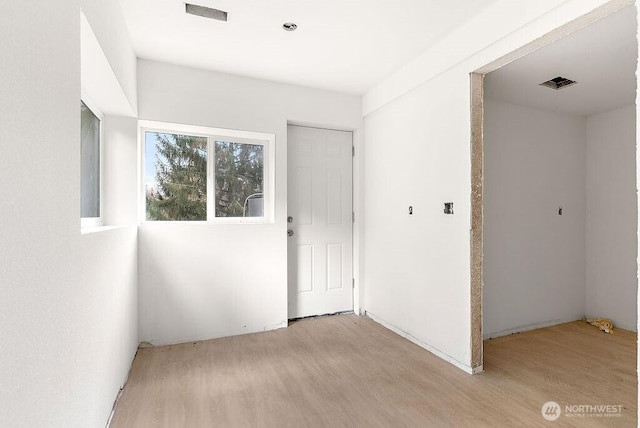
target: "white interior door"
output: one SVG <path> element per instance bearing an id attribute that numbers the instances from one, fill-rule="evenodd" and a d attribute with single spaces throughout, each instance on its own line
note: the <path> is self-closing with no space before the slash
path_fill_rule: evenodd
<path id="1" fill-rule="evenodd" d="M 352 263 L 352 133 L 348 132 L 293 126 L 288 126 L 288 203 L 289 229 L 288 247 L 289 319 L 353 310 Z"/>

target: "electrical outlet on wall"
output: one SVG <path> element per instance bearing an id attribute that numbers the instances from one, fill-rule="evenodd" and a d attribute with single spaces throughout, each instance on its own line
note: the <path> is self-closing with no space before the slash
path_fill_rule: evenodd
<path id="1" fill-rule="evenodd" d="M 445 202 L 444 205 L 444 213 L 447 214 L 454 214 L 453 207 L 453 202 Z"/>

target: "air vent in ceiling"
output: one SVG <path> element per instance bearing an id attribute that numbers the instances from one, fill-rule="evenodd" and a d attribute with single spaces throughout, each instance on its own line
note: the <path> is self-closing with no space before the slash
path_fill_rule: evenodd
<path id="1" fill-rule="evenodd" d="M 558 76 L 560 77 L 557 77 L 542 83 L 539 85 L 551 88 L 557 90 L 570 86 L 577 83 L 578 82 L 562 77 Z"/>
<path id="2" fill-rule="evenodd" d="M 217 20 L 222 21 L 227 21 L 227 12 L 215 9 L 197 5 L 186 3 L 186 13 L 203 17 Z"/>

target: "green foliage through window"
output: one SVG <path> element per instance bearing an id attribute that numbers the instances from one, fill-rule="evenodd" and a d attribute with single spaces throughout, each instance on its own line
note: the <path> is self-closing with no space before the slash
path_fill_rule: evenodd
<path id="1" fill-rule="evenodd" d="M 145 181 L 146 219 L 153 221 L 207 221 L 208 197 L 213 199 L 210 206 L 214 208 L 209 217 L 264 217 L 264 179 L 265 145 L 227 141 L 217 141 L 212 138 L 157 132 L 145 132 Z M 214 186 L 207 195 L 207 162 L 213 160 L 214 176 L 212 182 Z M 207 153 L 208 140 L 214 153 Z"/>
<path id="2" fill-rule="evenodd" d="M 264 155 L 263 150 L 265 146 L 242 143 L 215 141 L 215 217 L 245 217 L 250 211 L 251 204 L 257 203 L 262 204 Z"/>
<path id="3" fill-rule="evenodd" d="M 146 186 L 146 204 L 147 220 L 180 221 L 207 221 L 207 138 L 183 135 L 158 133 L 151 133 L 155 139 L 155 186 Z"/>

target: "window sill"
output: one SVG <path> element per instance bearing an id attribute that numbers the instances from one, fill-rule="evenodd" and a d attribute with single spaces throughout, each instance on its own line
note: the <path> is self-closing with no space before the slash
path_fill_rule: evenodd
<path id="1" fill-rule="evenodd" d="M 150 221 L 146 220 L 141 222 L 141 225 L 174 225 L 209 226 L 232 225 L 272 225 L 276 223 L 273 221 L 260 221 L 238 220 L 234 219 L 232 220 L 225 220 L 203 221 Z"/>
<path id="2" fill-rule="evenodd" d="M 97 233 L 115 229 L 121 228 L 124 226 L 97 226 L 93 227 L 87 227 L 81 228 L 81 235 Z"/>

